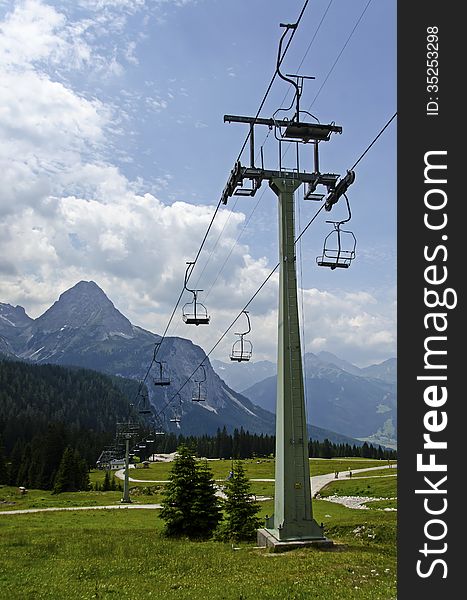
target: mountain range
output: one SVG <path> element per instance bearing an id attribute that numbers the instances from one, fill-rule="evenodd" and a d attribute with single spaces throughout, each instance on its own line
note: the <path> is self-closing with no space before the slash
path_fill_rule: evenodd
<path id="1" fill-rule="evenodd" d="M 72 365 L 132 379 L 146 380 L 150 402 L 165 419 L 165 429 L 189 435 L 213 434 L 225 425 L 229 431 L 241 427 L 253 433 L 275 433 L 275 417 L 269 408 L 264 407 L 230 387 L 213 368 L 202 349 L 187 339 L 176 337 L 166 337 L 156 358 L 164 365 L 164 374 L 172 383 L 168 386 L 153 385 L 159 374 L 159 365 L 154 362 L 148 374 L 148 366 L 161 336 L 134 325 L 119 311 L 96 283 L 82 281 L 60 295 L 59 299 L 43 314 L 36 319 L 29 318 L 23 307 L 0 303 L 0 353 L 38 364 Z M 355 443 L 355 439 L 348 435 L 343 425 L 337 433 L 330 428 L 310 425 L 309 432 L 314 439 L 322 441 L 326 438 L 335 443 Z M 203 378 L 203 373 L 196 369 L 203 360 L 207 380 L 201 386 L 207 397 L 206 402 L 192 402 L 192 396 L 198 388 L 196 381 Z M 269 375 L 270 363 L 258 367 L 257 376 Z M 170 421 L 177 415 L 181 417 L 180 423 Z"/>
<path id="2" fill-rule="evenodd" d="M 346 362 L 331 354 L 322 352 L 318 354 L 306 353 L 304 360 L 304 381 L 306 393 L 307 420 L 317 426 L 346 434 L 360 440 L 395 448 L 397 444 L 397 396 L 396 375 L 397 363 L 396 359 L 389 359 L 379 364 L 361 368 Z M 276 375 L 274 374 L 244 389 L 242 393 L 254 403 L 274 413 L 276 400 Z M 230 372 L 227 363 L 222 373 Z"/>

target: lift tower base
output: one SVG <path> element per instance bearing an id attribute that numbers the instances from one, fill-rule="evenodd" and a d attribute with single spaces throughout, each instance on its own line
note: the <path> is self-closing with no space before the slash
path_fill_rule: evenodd
<path id="1" fill-rule="evenodd" d="M 278 553 L 308 547 L 313 547 L 319 549 L 328 549 L 333 547 L 334 545 L 333 541 L 327 538 L 291 540 L 283 541 L 278 540 L 268 529 L 259 529 L 257 532 L 257 546 L 268 548 L 271 552 Z"/>

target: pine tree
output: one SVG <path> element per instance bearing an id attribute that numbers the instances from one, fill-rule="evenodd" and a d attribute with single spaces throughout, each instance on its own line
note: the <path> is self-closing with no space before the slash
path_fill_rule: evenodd
<path id="1" fill-rule="evenodd" d="M 225 489 L 226 498 L 224 502 L 225 518 L 219 528 L 218 535 L 219 539 L 236 541 L 253 539 L 256 534 L 256 530 L 262 525 L 262 521 L 257 515 L 260 508 L 258 503 L 254 500 L 251 491 L 250 483 L 247 477 L 243 466 L 241 462 L 237 461 L 233 465 L 230 478 L 227 481 Z"/>
<path id="2" fill-rule="evenodd" d="M 75 468 L 76 476 L 75 480 L 76 486 L 78 490 L 89 490 L 90 488 L 89 468 L 85 459 L 84 460 L 76 449 L 75 451 Z"/>
<path id="3" fill-rule="evenodd" d="M 86 463 L 81 457 L 77 451 L 68 446 L 64 452 L 54 482 L 53 493 L 56 494 L 63 492 L 72 492 L 89 489 L 89 475 Z"/>
<path id="4" fill-rule="evenodd" d="M 108 470 L 106 470 L 103 483 L 101 489 L 101 491 L 110 491 L 111 487 L 110 482 L 110 471 Z"/>
<path id="5" fill-rule="evenodd" d="M 214 486 L 210 472 L 207 465 L 199 467 L 192 451 L 187 446 L 180 446 L 177 451 L 177 456 L 174 461 L 169 477 L 169 481 L 165 489 L 160 516 L 165 522 L 164 532 L 168 537 L 177 537 L 186 536 L 192 538 L 206 538 L 210 537 L 220 518 L 218 503 L 214 491 Z"/>
<path id="6" fill-rule="evenodd" d="M 53 493 L 56 494 L 64 492 L 76 491 L 75 478 L 75 456 L 72 448 L 68 446 L 64 452 L 56 475 L 53 489 Z"/>
<path id="7" fill-rule="evenodd" d="M 202 538 L 210 538 L 222 517 L 219 505 L 219 501 L 216 495 L 215 483 L 212 477 L 212 473 L 208 466 L 207 461 L 197 465 L 197 479 L 194 491 L 193 506 L 193 511 L 195 518 L 192 525 L 196 528 L 195 537 Z"/>
<path id="8" fill-rule="evenodd" d="M 172 537 L 185 535 L 190 536 L 192 527 L 193 507 L 193 492 L 195 487 L 197 476 L 195 457 L 189 449 L 185 446 L 180 446 L 177 451 L 178 454 L 175 459 L 169 477 L 169 481 L 164 492 L 164 498 L 162 502 L 162 509 L 160 515 L 165 522 L 165 532 L 167 536 Z"/>

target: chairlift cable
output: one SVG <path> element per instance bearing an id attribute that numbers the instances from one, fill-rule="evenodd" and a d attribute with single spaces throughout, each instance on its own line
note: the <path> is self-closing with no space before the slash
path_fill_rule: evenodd
<path id="1" fill-rule="evenodd" d="M 231 247 L 225 259 L 214 280 L 209 289 L 205 295 L 205 299 L 207 299 L 213 288 L 219 278 L 232 254 L 240 239 L 244 233 L 252 217 L 263 197 L 266 191 L 266 188 L 263 188 L 254 207 L 248 216 L 242 228 L 235 241 Z"/>
<path id="2" fill-rule="evenodd" d="M 354 165 L 348 170 L 353 171 L 355 168 L 380 137 L 391 123 L 396 117 L 397 115 L 397 110 L 393 115 L 387 122 L 377 135 L 365 150 L 354 164 Z"/>
<path id="3" fill-rule="evenodd" d="M 245 310 L 247 310 L 250 305 L 262 290 L 279 267 L 281 263 L 277 263 L 250 299 L 241 310 L 211 349 L 205 355 L 203 359 L 181 386 L 177 393 L 181 391 L 188 383 L 199 368 L 203 365 L 205 361 L 214 351 L 233 327 Z M 160 410 L 158 414 L 161 415 L 176 397 L 176 394 L 170 398 Z M 318 210 L 308 224 L 306 228 L 308 228 L 324 207 L 324 203 Z M 299 239 L 298 237 L 295 241 L 295 245 Z"/>
<path id="4" fill-rule="evenodd" d="M 331 68 L 325 78 L 309 107 L 308 110 L 310 110 L 320 94 L 326 83 L 340 59 L 350 41 L 363 18 L 363 17 L 372 1 L 373 0 L 368 0 L 368 1 L 343 46 L 335 60 Z"/>

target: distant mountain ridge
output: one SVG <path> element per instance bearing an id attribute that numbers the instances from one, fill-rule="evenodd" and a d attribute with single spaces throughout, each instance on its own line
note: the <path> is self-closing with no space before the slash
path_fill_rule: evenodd
<path id="1" fill-rule="evenodd" d="M 322 352 L 317 355 L 308 352 L 305 357 L 304 380 L 307 392 L 307 420 L 317 426 L 346 434 L 361 440 L 390 447 L 397 447 L 397 361 L 393 358 L 376 365 L 360 368 L 329 353 Z M 243 391 L 244 395 L 267 410 L 274 412 L 276 401 L 276 375 L 272 375 Z"/>

